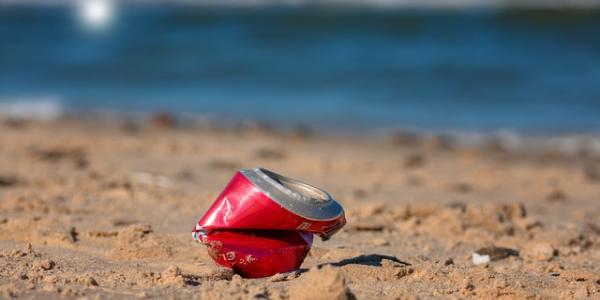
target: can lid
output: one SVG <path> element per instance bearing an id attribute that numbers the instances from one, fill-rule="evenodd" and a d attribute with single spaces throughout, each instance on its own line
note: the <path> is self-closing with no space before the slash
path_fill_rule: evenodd
<path id="1" fill-rule="evenodd" d="M 239 171 L 260 190 L 273 200 L 286 209 L 304 218 L 316 221 L 324 221 L 336 219 L 343 214 L 343 209 L 339 203 L 323 190 L 305 183 L 284 176 L 263 168 L 255 168 L 253 169 L 243 169 Z"/>

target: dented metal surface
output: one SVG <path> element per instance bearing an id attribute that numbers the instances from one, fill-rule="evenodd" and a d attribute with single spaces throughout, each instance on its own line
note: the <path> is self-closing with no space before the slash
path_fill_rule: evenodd
<path id="1" fill-rule="evenodd" d="M 231 268 L 243 277 L 252 278 L 265 277 L 278 273 L 291 271 L 300 267 L 312 244 L 313 234 L 317 234 L 323 239 L 327 239 L 346 224 L 343 208 L 326 192 L 309 185 L 264 169 L 243 169 L 236 173 L 220 195 L 200 220 L 193 231 L 194 239 L 207 246 L 210 255 L 216 263 Z"/>

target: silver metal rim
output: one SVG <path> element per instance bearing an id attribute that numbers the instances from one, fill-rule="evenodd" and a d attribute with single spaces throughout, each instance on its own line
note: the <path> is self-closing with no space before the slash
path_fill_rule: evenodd
<path id="1" fill-rule="evenodd" d="M 288 177 L 284 176 L 263 168 L 255 168 L 253 169 L 242 169 L 240 172 L 260 190 L 277 203 L 293 213 L 310 220 L 317 221 L 324 221 L 336 219 L 343 213 L 343 209 L 339 203 L 332 198 L 330 194 L 321 189 Z"/>

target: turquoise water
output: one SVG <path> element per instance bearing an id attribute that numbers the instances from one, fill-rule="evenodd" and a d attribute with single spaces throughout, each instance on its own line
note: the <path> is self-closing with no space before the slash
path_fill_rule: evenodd
<path id="1" fill-rule="evenodd" d="M 83 30 L 68 7 L 13 6 L 0 8 L 0 103 L 40 97 L 51 97 L 72 111 L 109 110 L 123 112 L 146 112 L 165 110 L 188 115 L 206 115 L 229 120 L 259 120 L 290 125 L 302 124 L 339 130 L 364 130 L 408 126 L 438 129 L 549 131 L 598 131 L 600 127 L 600 11 L 501 10 L 412 11 L 400 10 L 268 7 L 241 9 L 212 9 L 184 6 L 146 6 L 123 8 L 109 30 L 93 33 Z"/>

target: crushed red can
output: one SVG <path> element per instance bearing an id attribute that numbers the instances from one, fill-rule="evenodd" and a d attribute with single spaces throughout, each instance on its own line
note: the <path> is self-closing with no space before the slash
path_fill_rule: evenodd
<path id="1" fill-rule="evenodd" d="M 209 254 L 217 264 L 230 268 L 245 278 L 258 278 L 291 271 L 298 269 L 311 248 L 314 233 L 326 240 L 343 227 L 346 222 L 343 207 L 326 192 L 320 189 L 262 168 L 240 170 L 233 177 L 223 191 L 200 220 L 192 232 L 195 240 L 207 246 Z"/>

